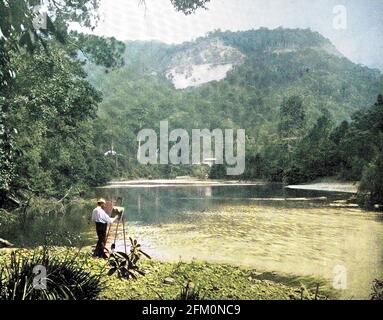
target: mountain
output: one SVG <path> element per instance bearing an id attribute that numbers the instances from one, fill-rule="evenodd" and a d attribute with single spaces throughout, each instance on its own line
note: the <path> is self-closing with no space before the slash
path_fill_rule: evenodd
<path id="1" fill-rule="evenodd" d="M 94 66 L 88 66 L 89 79 L 103 94 L 104 98 L 98 113 L 108 126 L 106 132 L 109 137 L 103 146 L 106 150 L 111 141 L 132 160 L 127 165 L 130 169 L 137 150 L 136 135 L 141 128 L 158 128 L 160 120 L 168 119 L 171 127 L 189 129 L 196 128 L 246 128 L 248 140 L 247 147 L 250 152 L 261 154 L 271 137 L 278 134 L 279 110 L 284 99 L 294 96 L 302 97 L 308 128 L 322 115 L 329 114 L 335 123 L 349 119 L 351 114 L 372 104 L 382 88 L 382 76 L 379 71 L 355 64 L 346 58 L 324 37 L 307 29 L 262 29 L 241 32 L 215 31 L 204 37 L 178 45 L 170 45 L 157 42 L 126 41 L 125 67 L 108 73 Z"/>

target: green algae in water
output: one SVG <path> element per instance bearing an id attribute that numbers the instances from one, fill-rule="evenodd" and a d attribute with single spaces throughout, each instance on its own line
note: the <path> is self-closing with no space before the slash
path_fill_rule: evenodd
<path id="1" fill-rule="evenodd" d="M 126 212 L 128 234 L 138 239 L 149 254 L 164 261 L 191 261 L 195 259 L 216 263 L 224 263 L 252 268 L 262 271 L 301 276 L 310 276 L 326 278 L 330 287 L 336 276 L 337 267 L 341 266 L 346 272 L 346 290 L 341 291 L 342 298 L 368 298 L 373 278 L 381 276 L 382 264 L 383 226 L 381 216 L 374 213 L 366 213 L 356 208 L 334 208 L 329 205 L 332 201 L 347 199 L 350 195 L 341 193 L 298 190 L 287 190 L 279 185 L 259 185 L 261 186 L 169 187 L 106 189 L 96 191 L 101 195 L 124 198 Z"/>

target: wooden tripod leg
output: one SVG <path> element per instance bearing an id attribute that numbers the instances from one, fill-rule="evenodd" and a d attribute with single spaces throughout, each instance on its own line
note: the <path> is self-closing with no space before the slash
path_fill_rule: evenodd
<path id="1" fill-rule="evenodd" d="M 127 253 L 126 240 L 125 225 L 123 217 L 122 220 L 123 231 L 124 243 L 124 249 L 126 255 Z"/>

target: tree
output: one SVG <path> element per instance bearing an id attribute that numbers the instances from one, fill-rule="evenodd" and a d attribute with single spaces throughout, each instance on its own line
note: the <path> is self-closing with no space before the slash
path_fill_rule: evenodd
<path id="1" fill-rule="evenodd" d="M 12 142 L 11 138 L 12 134 L 12 130 L 7 124 L 10 108 L 9 103 L 6 99 L 7 90 L 13 79 L 13 73 L 8 69 L 9 61 L 9 57 L 6 52 L 6 43 L 0 39 L 0 203 L 4 203 L 6 196 L 6 192 L 9 188 L 9 185 L 13 178 L 12 161 L 13 153 Z"/>
<path id="2" fill-rule="evenodd" d="M 187 15 L 194 13 L 198 8 L 202 8 L 206 9 L 206 3 L 210 2 L 210 0 L 170 0 L 173 5 L 177 10 L 182 12 Z"/>
<path id="3" fill-rule="evenodd" d="M 324 112 L 322 116 L 318 118 L 315 124 L 301 140 L 297 144 L 293 152 L 289 166 L 284 173 L 284 180 L 288 183 L 299 183 L 314 180 L 315 178 L 333 175 L 337 165 L 336 160 L 332 152 L 333 143 L 330 141 L 329 136 L 331 132 L 332 126 L 331 116 L 328 112 Z"/>
<path id="4" fill-rule="evenodd" d="M 364 169 L 361 181 L 358 192 L 358 201 L 360 205 L 364 207 L 369 209 L 373 209 L 375 204 L 383 205 L 383 173 L 383 145 L 377 154 L 375 159 L 369 164 Z M 381 141 L 383 140 L 383 135 L 380 135 Z"/>
<path id="5" fill-rule="evenodd" d="M 89 62 L 93 62 L 94 64 L 103 66 L 109 71 L 110 69 L 119 68 L 125 64 L 124 59 L 124 55 L 126 47 L 124 43 L 113 38 L 108 38 L 75 32 L 69 34 L 71 42 L 68 44 L 66 50 L 72 49 L 72 55 L 77 57 L 79 49 L 88 61 Z"/>
<path id="6" fill-rule="evenodd" d="M 377 101 L 372 107 L 365 111 L 358 114 L 354 126 L 363 131 L 357 131 L 361 136 L 370 138 L 363 141 L 365 144 L 369 145 L 372 155 L 368 155 L 367 159 L 368 163 L 364 166 L 362 174 L 361 181 L 358 193 L 358 199 L 360 204 L 368 208 L 372 208 L 376 204 L 383 205 L 383 133 L 383 96 L 380 94 L 377 99 Z M 368 131 L 368 135 L 364 133 Z"/>
<path id="7" fill-rule="evenodd" d="M 298 96 L 292 96 L 283 100 L 280 110 L 280 117 L 279 130 L 281 137 L 289 139 L 297 137 L 300 133 L 300 131 L 304 128 L 306 113 L 303 104 L 303 100 Z"/>
<path id="8" fill-rule="evenodd" d="M 65 17 L 70 17 L 71 21 L 77 21 L 87 26 L 90 26 L 93 14 L 92 8 L 98 8 L 98 1 L 86 0 L 80 0 L 75 2 L 67 0 L 63 1 L 48 0 L 49 12 L 44 18 L 44 23 L 40 25 L 35 23 L 39 13 L 35 10 L 36 6 L 40 5 L 42 1 L 36 0 L 14 0 L 12 1 L 0 0 L 0 47 L 1 51 L 0 58 L 0 108 L 1 112 L 0 117 L 0 170 L 1 174 L 0 181 L 0 197 L 1 205 L 3 205 L 8 196 L 10 186 L 14 178 L 14 146 L 13 137 L 17 130 L 16 128 L 11 126 L 10 117 L 16 111 L 17 105 L 10 105 L 9 96 L 13 91 L 14 78 L 16 77 L 16 72 L 11 68 L 13 55 L 17 53 L 24 48 L 31 54 L 41 45 L 45 49 L 50 38 L 54 37 L 61 42 L 65 42 L 64 35 L 64 31 L 67 26 Z M 50 18 L 55 16 L 55 22 Z"/>
<path id="9" fill-rule="evenodd" d="M 16 85 L 18 73 L 13 67 L 22 65 L 16 60 L 21 56 L 29 62 L 36 56 L 36 64 L 43 55 L 50 64 L 45 65 L 45 76 L 58 79 L 61 75 L 49 72 L 61 70 L 61 62 L 69 63 L 68 57 L 77 60 L 79 50 L 91 61 L 109 68 L 120 67 L 123 63 L 122 57 L 126 45 L 114 39 L 98 38 L 93 36 L 74 33 L 68 33 L 68 22 L 77 22 L 81 25 L 92 29 L 97 21 L 98 0 L 80 0 L 76 1 L 64 0 L 47 0 L 47 13 L 38 12 L 41 0 L 16 0 L 12 1 L 0 0 L 0 91 L 0 173 L 0 201 L 2 206 L 8 197 L 11 187 L 18 185 L 17 174 L 21 172 L 15 169 L 16 162 L 20 160 L 15 151 L 15 136 L 19 133 L 23 136 L 21 123 L 14 120 L 16 114 L 24 115 L 20 101 L 14 100 L 18 89 L 22 92 L 23 88 Z M 92 93 L 84 91 L 78 101 L 82 101 L 84 106 L 91 99 Z M 53 95 L 55 91 L 38 92 L 52 101 L 56 98 L 48 95 Z M 64 85 L 68 85 L 72 76 L 79 77 L 78 71 L 73 68 L 69 68 L 73 73 Z M 36 103 L 36 99 L 29 99 L 27 113 L 33 109 L 32 103 Z M 31 78 L 40 74 L 37 67 L 31 71 Z M 55 41 L 66 46 L 59 49 L 51 44 Z M 88 116 L 86 112 L 77 110 L 86 120 Z M 36 83 L 44 84 L 46 80 L 39 79 Z M 77 93 L 81 92 L 81 88 L 77 88 Z M 83 121 L 74 119 L 69 121 Z M 55 60 L 51 57 L 61 58 Z M 29 87 L 29 83 L 24 89 Z M 42 88 L 47 88 L 43 84 Z M 88 91 L 92 90 L 89 86 Z M 37 99 L 41 97 L 37 95 Z"/>
<path id="10" fill-rule="evenodd" d="M 64 50 L 53 43 L 49 45 L 49 56 L 42 49 L 36 51 L 33 57 L 25 53 L 17 56 L 13 61 L 12 67 L 17 70 L 18 76 L 14 82 L 13 91 L 8 98 L 11 105 L 17 105 L 17 111 L 10 116 L 9 120 L 11 125 L 18 128 L 18 134 L 14 137 L 15 161 L 14 165 L 16 176 L 11 185 L 12 190 L 30 190 L 39 195 L 62 196 L 71 187 L 94 184 L 97 177 L 92 170 L 103 171 L 95 162 L 104 157 L 101 152 L 97 152 L 93 144 L 94 134 L 92 123 L 96 117 L 97 105 L 101 100 L 101 96 L 86 80 L 86 74 L 83 70 L 80 62 L 69 58 Z"/>

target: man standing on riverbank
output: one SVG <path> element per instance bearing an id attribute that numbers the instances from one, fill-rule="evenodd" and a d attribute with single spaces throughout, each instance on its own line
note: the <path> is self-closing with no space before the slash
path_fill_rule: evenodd
<path id="1" fill-rule="evenodd" d="M 108 224 L 112 224 L 115 220 L 119 218 L 119 215 L 112 219 L 105 211 L 106 201 L 101 197 L 97 202 L 97 207 L 93 211 L 92 216 L 92 220 L 96 225 L 96 230 L 98 238 L 98 241 L 93 255 L 96 257 L 107 258 L 105 251 L 105 247 L 107 239 L 107 228 Z"/>

